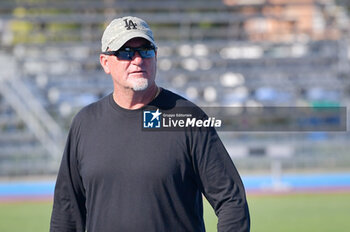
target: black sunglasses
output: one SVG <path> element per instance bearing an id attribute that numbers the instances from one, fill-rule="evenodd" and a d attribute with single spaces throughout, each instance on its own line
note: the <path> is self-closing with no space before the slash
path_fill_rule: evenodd
<path id="1" fill-rule="evenodd" d="M 116 51 L 110 51 L 102 52 L 102 54 L 109 55 L 113 55 L 118 57 L 118 59 L 123 60 L 132 60 L 134 56 L 136 51 L 139 53 L 142 58 L 150 58 L 155 57 L 155 55 L 156 47 L 152 45 L 146 45 L 148 46 L 132 47 L 123 47 Z"/>

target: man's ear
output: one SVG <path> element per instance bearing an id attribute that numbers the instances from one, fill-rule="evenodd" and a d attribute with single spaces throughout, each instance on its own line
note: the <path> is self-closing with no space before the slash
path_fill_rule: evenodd
<path id="1" fill-rule="evenodd" d="M 106 55 L 102 54 L 100 54 L 100 63 L 104 70 L 106 74 L 110 74 L 111 73 L 109 68 L 108 57 Z"/>

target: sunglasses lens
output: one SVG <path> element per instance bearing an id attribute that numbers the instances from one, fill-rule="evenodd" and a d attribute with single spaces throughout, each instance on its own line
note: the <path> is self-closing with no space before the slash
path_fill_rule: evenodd
<path id="1" fill-rule="evenodd" d="M 124 60 L 132 60 L 133 56 L 134 58 L 135 52 L 136 51 L 131 51 L 119 50 L 117 56 L 119 59 Z"/>
<path id="2" fill-rule="evenodd" d="M 141 57 L 144 58 L 151 58 L 155 56 L 155 50 L 152 48 L 141 48 L 139 51 Z"/>

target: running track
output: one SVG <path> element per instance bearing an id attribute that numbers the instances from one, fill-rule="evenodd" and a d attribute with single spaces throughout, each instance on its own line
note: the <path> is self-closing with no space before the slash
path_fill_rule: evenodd
<path id="1" fill-rule="evenodd" d="M 268 175 L 250 175 L 242 176 L 243 183 L 248 194 L 279 194 L 295 192 L 314 192 L 345 191 L 350 192 L 350 172 L 348 173 L 338 173 L 326 174 L 322 173 L 308 174 L 287 174 L 278 179 L 272 177 Z M 0 181 L 0 201 L 36 200 L 51 200 L 54 192 L 54 181 Z"/>

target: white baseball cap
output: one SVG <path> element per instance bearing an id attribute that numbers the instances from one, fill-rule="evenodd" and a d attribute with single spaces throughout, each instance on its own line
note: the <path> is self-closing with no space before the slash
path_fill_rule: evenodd
<path id="1" fill-rule="evenodd" d="M 156 47 L 155 41 L 154 40 L 152 31 L 147 23 L 143 20 L 137 17 L 129 16 L 125 16 L 127 17 L 117 18 L 110 22 L 110 23 L 106 28 L 101 39 L 102 51 L 103 53 L 109 49 L 113 51 L 117 51 L 119 49 L 128 41 L 133 38 L 140 37 L 146 39 L 152 43 Z"/>

